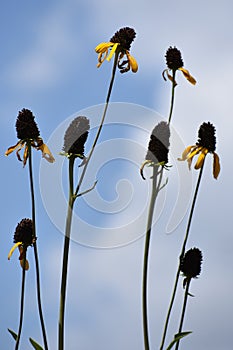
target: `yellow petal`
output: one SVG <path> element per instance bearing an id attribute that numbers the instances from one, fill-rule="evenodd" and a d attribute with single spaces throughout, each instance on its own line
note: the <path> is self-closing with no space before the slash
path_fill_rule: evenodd
<path id="1" fill-rule="evenodd" d="M 129 61 L 132 72 L 136 73 L 138 70 L 138 65 L 136 59 L 127 51 L 126 53 L 128 60 Z"/>
<path id="2" fill-rule="evenodd" d="M 108 57 L 107 56 L 107 61 L 110 61 L 116 50 L 119 44 L 120 43 L 117 43 L 113 44 L 113 45 L 111 49 L 111 51 Z"/>
<path id="3" fill-rule="evenodd" d="M 202 146 L 195 146 L 193 150 L 192 149 L 192 153 L 191 151 L 187 156 L 187 159 L 191 159 L 200 152 L 203 148 Z"/>
<path id="4" fill-rule="evenodd" d="M 188 70 L 187 70 L 182 67 L 180 67 L 179 70 L 182 71 L 182 72 L 185 77 L 190 83 L 194 85 L 196 84 L 196 79 L 195 81 L 194 77 L 191 76 Z"/>
<path id="5" fill-rule="evenodd" d="M 46 144 L 42 143 L 39 147 L 38 145 L 38 150 L 39 148 L 42 152 L 42 157 L 44 157 L 47 161 L 51 163 L 55 162 L 55 158 L 53 156 L 51 152 Z"/>
<path id="6" fill-rule="evenodd" d="M 183 161 L 186 160 L 188 155 L 193 147 L 196 147 L 192 145 L 190 146 L 188 146 L 183 152 L 181 158 L 178 158 L 179 161 Z"/>
<path id="7" fill-rule="evenodd" d="M 219 157 L 214 151 L 213 155 L 214 159 L 213 164 L 213 175 L 216 180 L 220 172 L 220 164 Z"/>
<path id="8" fill-rule="evenodd" d="M 104 42 L 100 43 L 99 45 L 97 45 L 95 49 L 96 53 L 103 53 L 107 51 L 109 47 L 113 46 L 114 44 L 110 42 Z"/>
<path id="9" fill-rule="evenodd" d="M 13 253 L 18 246 L 22 245 L 22 242 L 17 242 L 11 249 L 8 255 L 8 259 L 9 261 Z"/>
<path id="10" fill-rule="evenodd" d="M 28 146 L 26 146 L 24 151 L 23 160 L 23 165 L 25 166 L 27 161 L 28 155 Z"/>
<path id="11" fill-rule="evenodd" d="M 21 143 L 21 141 L 18 141 L 16 145 L 9 147 L 5 153 L 5 156 L 7 156 L 17 149 Z"/>
<path id="12" fill-rule="evenodd" d="M 207 152 L 208 154 L 208 149 L 204 148 L 201 152 L 198 158 L 194 168 L 196 169 L 200 169 L 203 165 Z"/>

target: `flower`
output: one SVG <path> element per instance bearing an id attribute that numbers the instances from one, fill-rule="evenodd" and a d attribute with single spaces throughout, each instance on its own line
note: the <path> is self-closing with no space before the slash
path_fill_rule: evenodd
<path id="1" fill-rule="evenodd" d="M 85 158 L 84 155 L 84 146 L 87 139 L 89 130 L 90 128 L 89 119 L 84 116 L 78 116 L 71 122 L 65 133 L 63 151 L 64 151 L 63 155 L 65 155 L 69 157 L 72 156 L 81 158 Z"/>
<path id="2" fill-rule="evenodd" d="M 29 146 L 42 151 L 42 155 L 45 159 L 51 163 L 53 163 L 55 160 L 46 144 L 45 145 L 40 135 L 40 133 L 37 125 L 34 120 L 35 118 L 30 110 L 26 109 L 22 109 L 19 113 L 16 122 L 16 127 L 17 137 L 19 140 L 15 145 L 8 148 L 5 154 L 7 156 L 17 149 L 16 154 L 19 161 L 22 161 L 20 155 L 20 151 L 24 148 L 23 160 L 23 164 L 25 166 L 28 158 L 28 154 Z"/>
<path id="3" fill-rule="evenodd" d="M 128 27 L 124 27 L 117 31 L 114 35 L 109 42 L 103 42 L 96 46 L 95 50 L 98 54 L 98 62 L 97 67 L 100 67 L 105 60 L 110 61 L 115 52 L 119 55 L 117 64 L 119 69 L 121 73 L 125 73 L 131 69 L 135 74 L 138 71 L 138 66 L 137 62 L 133 56 L 129 53 L 130 47 L 136 35 L 134 29 Z M 111 50 L 109 54 L 109 49 Z"/>
<path id="4" fill-rule="evenodd" d="M 198 133 L 198 140 L 196 145 L 192 145 L 187 147 L 184 151 L 181 158 L 177 159 L 181 161 L 187 160 L 190 169 L 192 160 L 195 155 L 200 154 L 194 167 L 195 169 L 199 169 L 203 166 L 206 155 L 209 153 L 213 154 L 213 175 L 216 180 L 220 172 L 220 164 L 219 157 L 215 151 L 216 147 L 216 143 L 215 128 L 210 122 L 204 122 L 200 127 Z"/>
<path id="5" fill-rule="evenodd" d="M 9 261 L 15 249 L 18 247 L 20 254 L 19 258 L 20 262 L 22 268 L 25 268 L 25 270 L 29 270 L 29 264 L 27 260 L 25 262 L 24 260 L 28 246 L 32 246 L 36 239 L 34 235 L 33 223 L 31 219 L 25 218 L 24 218 L 17 224 L 14 235 L 14 243 L 15 243 L 11 249 L 8 255 L 8 259 Z"/>
<path id="6" fill-rule="evenodd" d="M 186 282 L 192 278 L 197 278 L 198 274 L 199 276 L 201 272 L 201 266 L 203 258 L 202 256 L 202 252 L 197 248 L 193 248 L 189 250 L 188 250 L 183 257 L 180 262 L 180 270 L 183 274 L 185 276 L 184 285 L 185 287 Z"/>
<path id="7" fill-rule="evenodd" d="M 174 75 L 177 70 L 180 70 L 188 81 L 192 84 L 194 85 L 196 84 L 196 80 L 190 75 L 189 71 L 183 68 L 183 62 L 182 58 L 181 53 L 175 46 L 173 47 L 170 46 L 166 52 L 165 59 L 166 57 L 166 62 L 168 69 L 165 69 L 162 74 L 164 79 L 166 80 L 165 73 L 166 73 L 168 79 L 173 82 L 176 87 L 177 84 L 174 78 Z M 169 70 L 172 70 L 173 74 L 173 76 L 169 74 Z"/>
<path id="8" fill-rule="evenodd" d="M 150 139 L 148 146 L 148 150 L 145 159 L 145 161 L 142 166 L 140 170 L 142 178 L 145 179 L 144 175 L 143 174 L 143 170 L 146 164 L 152 164 L 159 165 L 165 168 L 168 162 L 168 156 L 170 141 L 169 143 L 170 134 L 170 130 L 169 125 L 167 122 L 163 121 L 156 125 L 151 134 Z"/>

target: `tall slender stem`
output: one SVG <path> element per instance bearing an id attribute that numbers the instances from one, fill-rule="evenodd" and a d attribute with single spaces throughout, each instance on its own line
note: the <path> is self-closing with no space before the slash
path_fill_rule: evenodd
<path id="1" fill-rule="evenodd" d="M 173 70 L 173 75 L 172 79 L 173 77 L 172 86 L 172 92 L 171 99 L 170 110 L 168 119 L 168 123 L 170 124 L 173 110 L 174 105 L 175 89 L 176 84 L 175 82 L 175 78 L 176 70 Z"/>
<path id="2" fill-rule="evenodd" d="M 44 345 L 45 350 L 48 350 L 48 346 L 46 332 L 44 320 L 43 315 L 41 297 L 40 276 L 39 260 L 38 255 L 36 239 L 36 228 L 35 207 L 35 203 L 34 184 L 33 179 L 32 162 L 32 158 L 31 145 L 29 141 L 27 144 L 28 148 L 29 170 L 30 185 L 31 197 L 32 217 L 33 229 L 33 235 L 35 239 L 33 245 L 34 249 L 34 253 L 36 272 L 37 297 L 38 309 L 40 320 L 41 326 Z"/>
<path id="3" fill-rule="evenodd" d="M 162 179 L 163 170 L 161 170 L 158 184 L 157 185 L 158 173 L 158 166 L 153 166 L 152 190 L 148 214 L 147 227 L 145 241 L 144 253 L 143 268 L 142 292 L 142 305 L 143 323 L 144 345 L 145 350 L 149 350 L 150 346 L 149 345 L 148 322 L 148 314 L 147 310 L 148 306 L 147 298 L 148 294 L 147 286 L 148 282 L 148 269 L 149 253 L 151 234 L 152 223 L 154 211 L 157 195 L 159 191 Z"/>
<path id="4" fill-rule="evenodd" d="M 66 291 L 67 281 L 68 265 L 69 247 L 70 243 L 71 223 L 72 225 L 73 208 L 75 200 L 78 194 L 86 172 L 88 165 L 93 153 L 103 127 L 108 107 L 115 77 L 119 53 L 120 52 L 116 51 L 115 56 L 112 72 L 112 74 L 107 95 L 104 109 L 101 121 L 94 140 L 92 146 L 91 150 L 86 160 L 78 183 L 74 193 L 73 174 L 73 170 L 74 162 L 75 158 L 71 157 L 69 161 L 69 200 L 67 212 L 65 233 L 63 253 L 63 261 L 61 282 L 60 303 L 59 318 L 58 341 L 58 350 L 64 350 L 64 319 L 65 313 Z"/>
<path id="5" fill-rule="evenodd" d="M 184 319 L 187 303 L 189 293 L 189 289 L 191 280 L 191 278 L 188 278 L 186 283 L 186 287 L 185 292 L 183 305 L 181 317 L 179 328 L 178 334 L 179 333 L 183 332 L 182 331 L 182 330 Z M 178 350 L 179 346 L 179 344 L 180 340 L 178 340 L 176 344 L 175 350 Z"/>
<path id="6" fill-rule="evenodd" d="M 185 235 L 179 259 L 179 263 L 177 271 L 174 285 L 172 295 L 169 306 L 166 318 L 163 334 L 161 343 L 160 348 L 160 350 L 162 350 L 164 345 L 165 340 L 168 326 L 172 309 L 174 302 L 178 284 L 178 282 L 180 275 L 180 262 L 184 255 L 187 241 L 189 236 L 190 229 L 193 215 L 196 202 L 199 189 L 204 167 L 204 161 L 203 164 L 200 170 L 195 190 L 189 216 Z"/>
<path id="7" fill-rule="evenodd" d="M 25 270 L 26 264 L 26 250 L 24 247 L 23 257 L 22 272 L 22 276 L 21 293 L 21 297 L 20 314 L 19 326 L 18 328 L 17 337 L 15 346 L 15 350 L 18 350 L 21 336 L 23 322 L 24 308 L 24 304 L 25 286 L 25 282 L 26 268 Z"/>
<path id="8" fill-rule="evenodd" d="M 67 212 L 66 223 L 64 242 L 63 257 L 62 273 L 61 282 L 60 301 L 59 320 L 59 327 L 58 342 L 59 350 L 64 350 L 64 321 L 65 311 L 66 291 L 67 283 L 68 261 L 69 253 L 70 239 L 71 227 L 74 201 L 75 201 L 73 193 L 73 173 L 75 158 L 71 156 L 69 159 L 69 196 Z"/>
<path id="9" fill-rule="evenodd" d="M 98 140 L 104 123 L 107 111 L 109 104 L 111 94 L 115 77 L 115 76 L 117 65 L 118 60 L 119 52 L 116 51 L 115 56 L 112 72 L 112 74 L 106 99 L 105 105 L 102 117 L 97 133 L 93 142 L 91 150 L 84 165 L 83 170 L 81 174 L 80 179 L 75 192 L 75 195 L 77 195 L 79 191 L 86 172 L 87 168 L 88 165 L 93 153 Z"/>

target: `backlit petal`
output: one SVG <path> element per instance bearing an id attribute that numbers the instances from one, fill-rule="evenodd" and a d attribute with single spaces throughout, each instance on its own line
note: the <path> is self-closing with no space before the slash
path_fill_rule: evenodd
<path id="1" fill-rule="evenodd" d="M 193 147 L 196 147 L 192 145 L 190 146 L 188 146 L 183 152 L 181 158 L 178 158 L 179 161 L 183 161 L 186 160 L 188 155 Z"/>
<path id="2" fill-rule="evenodd" d="M 132 72 L 136 73 L 138 69 L 138 65 L 136 59 L 131 55 L 130 55 L 128 51 L 126 53 L 128 60 L 129 61 Z"/>
<path id="3" fill-rule="evenodd" d="M 203 148 L 202 146 L 195 146 L 193 150 L 187 155 L 187 159 L 190 159 L 191 157 L 191 159 L 200 152 Z"/>
<path id="4" fill-rule="evenodd" d="M 22 242 L 18 242 L 15 244 L 14 245 L 11 249 L 8 255 L 8 259 L 9 261 L 13 253 L 18 246 L 22 245 Z"/>
<path id="5" fill-rule="evenodd" d="M 204 148 L 204 150 L 203 148 L 198 158 L 194 168 L 196 169 L 200 169 L 203 165 L 207 152 L 208 154 L 208 149 Z"/>
<path id="6" fill-rule="evenodd" d="M 44 157 L 47 161 L 51 163 L 55 162 L 55 158 L 53 156 L 51 152 L 46 144 L 42 143 L 39 147 L 38 145 L 38 150 L 39 148 L 42 152 L 42 157 Z"/>
<path id="7" fill-rule="evenodd" d="M 107 61 L 110 61 L 116 50 L 119 44 L 120 43 L 117 43 L 113 44 L 113 45 L 111 49 L 111 51 L 108 57 L 107 56 Z"/>
<path id="8" fill-rule="evenodd" d="M 219 157 L 214 151 L 213 155 L 214 159 L 213 164 L 213 175 L 216 180 L 220 172 L 220 162 Z"/>
<path id="9" fill-rule="evenodd" d="M 185 77 L 190 83 L 194 85 L 196 84 L 196 79 L 195 81 L 194 77 L 191 76 L 188 70 L 187 70 L 182 67 L 180 67 L 179 70 L 182 71 L 182 72 Z"/>
<path id="10" fill-rule="evenodd" d="M 9 147 L 5 153 L 5 156 L 7 156 L 17 149 L 20 145 L 22 141 L 18 141 L 16 145 Z"/>
<path id="11" fill-rule="evenodd" d="M 26 271 L 29 270 L 29 263 L 27 259 L 26 258 L 25 262 L 24 262 L 23 258 L 21 261 L 20 259 L 20 263 L 21 267 L 25 269 Z"/>
<path id="12" fill-rule="evenodd" d="M 113 46 L 114 44 L 110 42 L 104 42 L 100 43 L 100 44 L 96 46 L 95 51 L 98 53 L 103 53 L 107 51 L 109 47 Z"/>

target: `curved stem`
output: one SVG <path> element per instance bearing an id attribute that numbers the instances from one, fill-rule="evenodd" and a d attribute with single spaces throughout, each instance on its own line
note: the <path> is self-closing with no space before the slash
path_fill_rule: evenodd
<path id="1" fill-rule="evenodd" d="M 173 110 L 174 105 L 175 89 L 176 84 L 175 82 L 175 78 L 176 70 L 173 70 L 172 74 L 173 73 L 172 79 L 173 77 L 172 86 L 172 92 L 171 99 L 170 110 L 168 120 L 168 124 L 170 124 Z"/>
<path id="2" fill-rule="evenodd" d="M 172 309 L 173 306 L 176 293 L 180 274 L 180 262 L 183 256 L 184 256 L 186 245 L 188 238 L 190 230 L 193 215 L 197 197 L 203 172 L 204 165 L 204 161 L 203 164 L 200 170 L 194 194 L 191 208 L 189 216 L 185 235 L 179 259 L 179 263 L 177 271 L 171 299 L 170 302 L 167 314 L 163 333 L 162 339 L 160 347 L 160 350 L 162 350 L 164 345 L 165 340 L 168 326 Z"/>
<path id="3" fill-rule="evenodd" d="M 148 290 L 147 292 L 148 273 L 148 269 L 149 253 L 151 233 L 152 223 L 154 211 L 156 200 L 160 187 L 162 179 L 163 170 L 161 170 L 159 180 L 157 185 L 158 173 L 158 167 L 154 165 L 153 170 L 153 175 L 152 190 L 150 204 L 148 213 L 147 228 L 146 232 L 144 252 L 143 269 L 142 292 L 142 305 L 143 323 L 144 345 L 145 350 L 149 350 L 149 344 L 148 323 L 147 302 L 147 298 Z"/>
<path id="4" fill-rule="evenodd" d="M 188 278 L 186 283 L 186 287 L 185 292 L 183 305 L 181 317 L 179 328 L 178 334 L 179 333 L 183 332 L 182 331 L 182 330 L 184 319 L 187 303 L 188 296 L 189 294 L 189 290 L 191 279 L 192 278 Z M 178 350 L 179 346 L 179 344 L 180 340 L 178 340 L 176 344 L 175 350 Z"/>
<path id="5" fill-rule="evenodd" d="M 90 152 L 84 165 L 83 170 L 81 174 L 80 179 L 75 192 L 75 195 L 76 197 L 79 191 L 86 172 L 87 168 L 88 165 L 93 153 L 98 140 L 104 123 L 107 111 L 112 90 L 115 77 L 115 76 L 117 65 L 119 53 L 120 52 L 116 52 L 112 71 L 112 74 L 106 99 L 105 105 L 101 121 L 96 135 Z"/>
<path id="6" fill-rule="evenodd" d="M 24 304 L 25 286 L 25 281 L 26 269 L 25 271 L 26 263 L 26 250 L 24 250 L 23 257 L 22 274 L 21 294 L 21 299 L 20 314 L 20 318 L 19 325 L 18 329 L 16 342 L 15 346 L 15 350 L 18 350 L 19 346 L 20 339 L 21 335 L 23 322 L 24 308 Z"/>
<path id="7" fill-rule="evenodd" d="M 33 231 L 34 241 L 33 245 L 34 249 L 34 253 L 36 272 L 37 297 L 38 309 L 41 326 L 44 345 L 45 350 L 48 350 L 48 346 L 46 332 L 44 320 L 43 315 L 41 297 L 40 276 L 39 260 L 37 248 L 36 237 L 36 226 L 35 209 L 35 205 L 34 184 L 33 179 L 32 162 L 32 158 L 31 145 L 29 141 L 27 144 L 28 148 L 29 170 L 30 185 L 31 197 L 32 215 Z"/>

